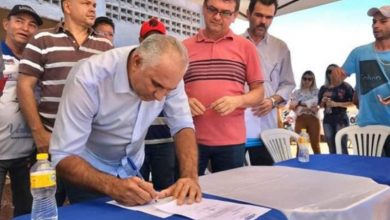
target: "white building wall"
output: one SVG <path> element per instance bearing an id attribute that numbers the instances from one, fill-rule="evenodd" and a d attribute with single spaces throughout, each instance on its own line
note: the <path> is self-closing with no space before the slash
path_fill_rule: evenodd
<path id="1" fill-rule="evenodd" d="M 203 23 L 201 12 L 201 5 L 196 4 L 188 0 L 96 0 L 97 6 L 97 16 L 107 16 L 113 19 L 116 26 L 116 30 L 114 42 L 115 46 L 124 46 L 138 43 L 139 30 L 142 22 L 152 17 L 158 17 L 166 26 L 169 34 L 178 38 L 183 39 L 196 33 Z M 59 21 L 63 16 L 60 6 L 60 0 L 0 0 L 0 7 L 10 9 L 16 4 L 27 4 L 34 8 L 42 17 Z"/>

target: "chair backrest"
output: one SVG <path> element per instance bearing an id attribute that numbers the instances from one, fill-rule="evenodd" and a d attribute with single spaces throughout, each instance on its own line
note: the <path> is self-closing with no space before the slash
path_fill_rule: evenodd
<path id="1" fill-rule="evenodd" d="M 362 127 L 355 125 L 353 126 L 346 127 L 338 131 L 335 137 L 336 147 L 336 154 L 342 154 L 342 150 L 341 141 L 343 136 L 347 135 L 353 149 L 353 155 L 372 156 L 381 156 L 384 145 L 386 139 L 390 134 L 390 127 L 379 125 L 371 125 Z"/>
<path id="2" fill-rule="evenodd" d="M 277 128 L 275 129 L 270 129 L 266 130 L 261 133 L 261 137 L 266 147 L 273 159 L 275 163 L 281 161 L 293 158 L 291 151 L 290 141 L 291 137 L 295 139 L 296 142 L 300 136 L 296 133 L 285 129 Z"/>

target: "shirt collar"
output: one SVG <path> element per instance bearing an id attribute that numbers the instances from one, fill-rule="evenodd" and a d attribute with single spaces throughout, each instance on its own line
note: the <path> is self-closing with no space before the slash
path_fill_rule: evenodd
<path id="1" fill-rule="evenodd" d="M 254 42 L 252 38 L 249 33 L 248 29 L 244 32 L 243 36 L 252 42 Z M 258 43 L 262 43 L 267 44 L 269 40 L 269 36 L 268 32 L 267 32 L 264 37 L 264 39 L 263 39 Z"/>
<path id="2" fill-rule="evenodd" d="M 114 91 L 117 93 L 129 93 L 133 91 L 130 84 L 129 85 L 129 80 L 127 66 L 127 61 L 129 56 L 131 56 L 131 53 L 134 52 L 137 47 L 135 46 L 131 46 L 127 48 L 125 49 L 127 49 L 125 53 L 126 55 L 121 57 L 120 59 L 121 59 L 118 63 L 114 77 Z"/>
<path id="3" fill-rule="evenodd" d="M 20 59 L 16 56 L 14 54 L 12 51 L 5 42 L 6 41 L 2 41 L 1 44 L 1 48 L 2 52 L 4 55 L 8 55 L 16 58 L 19 60 Z"/>
<path id="4" fill-rule="evenodd" d="M 59 22 L 55 28 L 56 32 L 59 33 L 70 33 L 71 35 L 71 32 L 67 31 L 64 26 L 64 22 L 60 22 L 60 24 Z M 96 36 L 95 32 L 90 26 L 88 29 L 88 34 L 91 35 Z"/>
<path id="5" fill-rule="evenodd" d="M 201 29 L 203 30 L 200 30 L 196 37 L 197 38 L 196 41 L 199 42 L 203 42 L 201 41 L 208 42 L 218 42 L 226 39 L 227 40 L 235 40 L 233 39 L 237 36 L 231 31 L 233 30 L 229 29 L 228 33 L 224 36 L 221 38 L 217 40 L 214 40 L 207 38 L 204 32 L 205 32 L 205 29 Z"/>

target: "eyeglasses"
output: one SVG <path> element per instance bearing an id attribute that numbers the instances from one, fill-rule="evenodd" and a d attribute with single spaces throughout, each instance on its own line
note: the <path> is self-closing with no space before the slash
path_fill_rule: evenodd
<path id="1" fill-rule="evenodd" d="M 114 33 L 110 32 L 96 31 L 96 33 L 98 36 L 105 37 L 113 37 L 114 35 Z"/>
<path id="2" fill-rule="evenodd" d="M 305 81 L 313 81 L 313 78 L 311 77 L 303 77 L 302 80 Z"/>
<path id="3" fill-rule="evenodd" d="M 221 11 L 214 7 L 215 6 L 210 6 L 206 5 L 206 8 L 208 12 L 214 16 L 218 14 L 222 17 L 227 18 L 231 17 L 235 12 L 234 12 L 227 10 L 223 10 Z"/>

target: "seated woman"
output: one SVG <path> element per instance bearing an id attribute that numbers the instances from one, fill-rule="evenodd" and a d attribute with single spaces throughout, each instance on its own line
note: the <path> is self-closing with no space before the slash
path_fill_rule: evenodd
<path id="1" fill-rule="evenodd" d="M 315 154 L 320 154 L 320 147 L 319 143 L 320 139 L 320 123 L 318 115 L 318 90 L 316 85 L 315 76 L 312 71 L 308 70 L 303 73 L 301 80 L 300 88 L 296 90 L 292 93 L 291 98 L 289 105 L 289 108 L 294 111 L 297 117 L 294 129 L 296 133 L 300 133 L 302 128 L 306 128 L 307 132 L 309 135 L 312 149 Z"/>

